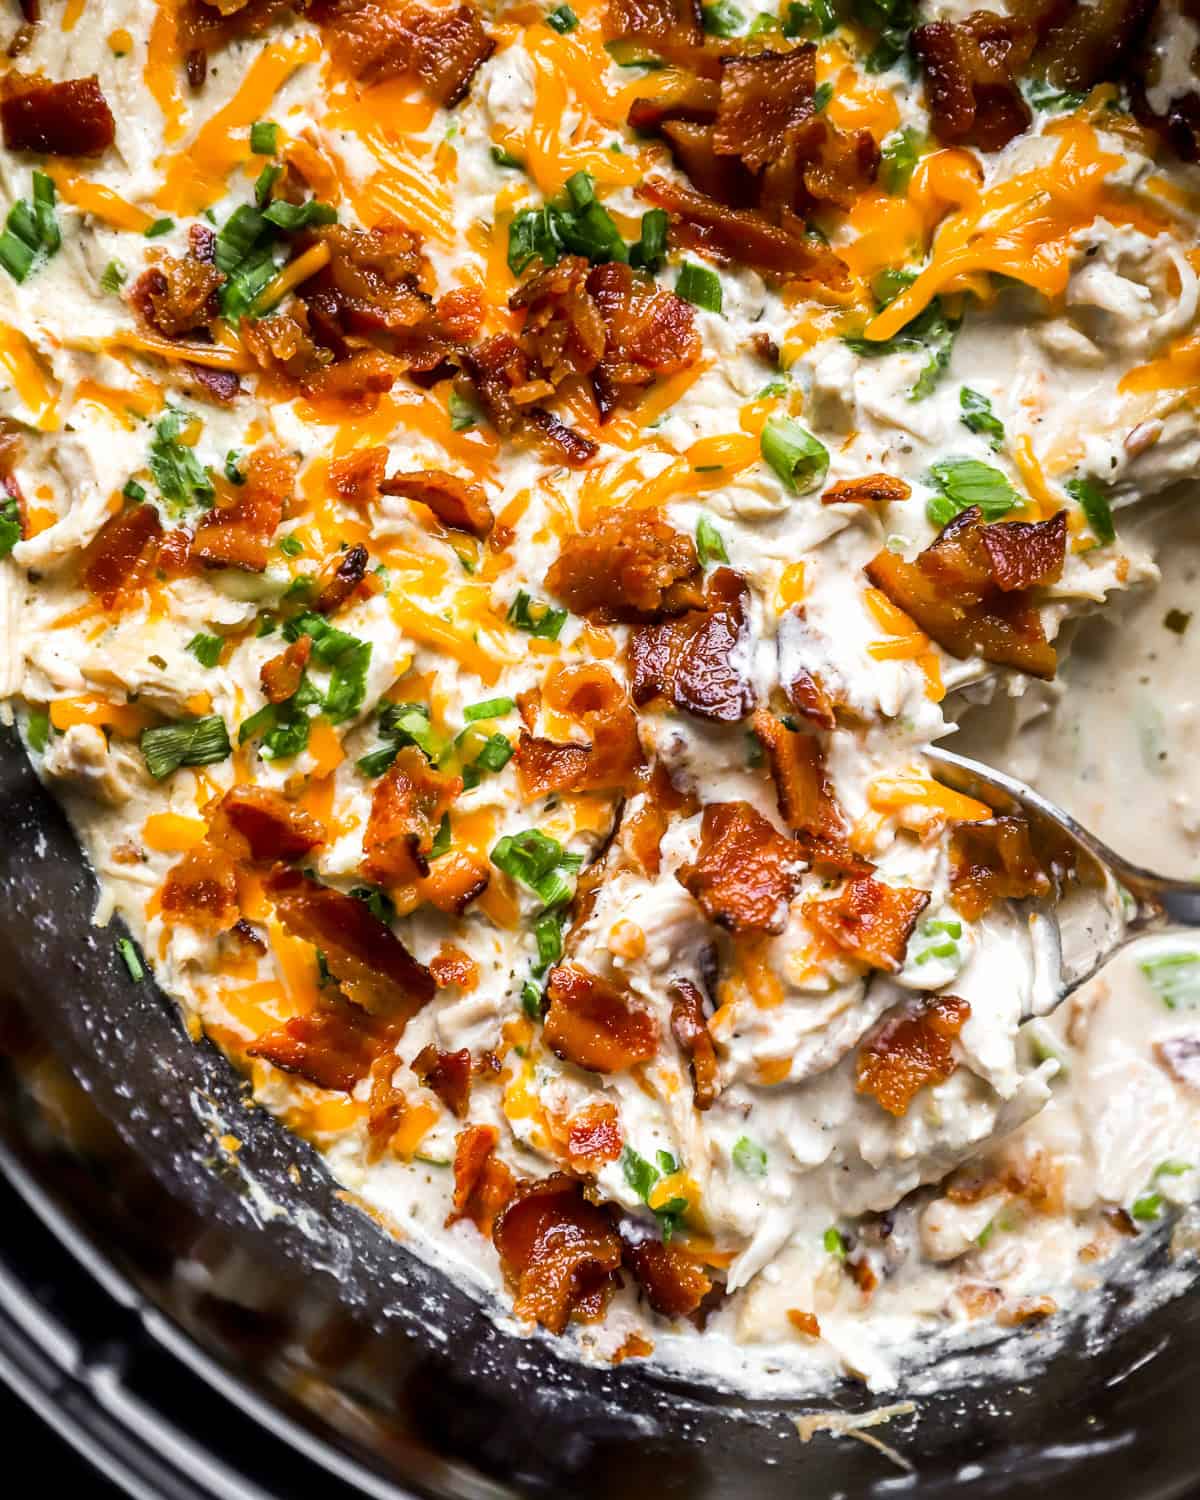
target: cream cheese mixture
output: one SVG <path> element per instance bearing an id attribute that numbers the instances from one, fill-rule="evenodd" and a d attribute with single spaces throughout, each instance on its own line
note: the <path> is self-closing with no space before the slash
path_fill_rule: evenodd
<path id="1" fill-rule="evenodd" d="M 1197 38 L 1195 6 L 918 3 L 641 0 L 430 6 L 389 0 L 66 0 L 15 30 L 0 94 L 6 227 L 0 238 L 0 682 L 39 774 L 67 809 L 101 884 L 98 924 L 123 921 L 113 960 L 155 978 L 366 1208 L 415 1250 L 598 1362 L 652 1356 L 743 1385 L 800 1388 L 846 1373 L 886 1389 L 919 1338 L 991 1335 L 1070 1310 L 1130 1245 L 1200 1194 L 1200 950 L 1173 936 L 1137 946 L 1051 1016 L 1050 1001 L 1025 898 L 1049 899 L 1054 875 L 1019 825 L 935 782 L 922 751 L 964 719 L 967 748 L 1034 780 L 1128 853 L 1182 875 L 1200 871 L 1186 485 L 1200 468 Z M 1112 633 L 1069 646 L 1079 618 L 1104 608 Z"/>

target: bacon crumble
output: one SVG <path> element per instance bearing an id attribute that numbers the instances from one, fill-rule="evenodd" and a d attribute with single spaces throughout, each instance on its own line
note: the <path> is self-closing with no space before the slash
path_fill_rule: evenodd
<path id="1" fill-rule="evenodd" d="M 349 1093 L 368 1075 L 378 1058 L 389 1055 L 399 1034 L 394 1022 L 370 1015 L 336 995 L 323 995 L 314 1009 L 258 1036 L 246 1049 L 248 1057 L 260 1058 L 321 1088 Z"/>
<path id="2" fill-rule="evenodd" d="M 379 493 L 401 497 L 427 506 L 442 524 L 453 529 L 463 530 L 482 538 L 492 529 L 494 518 L 482 486 L 442 470 L 428 470 L 416 473 L 396 473 L 379 482 L 377 486 Z"/>
<path id="3" fill-rule="evenodd" d="M 269 544 L 282 518 L 285 505 L 293 494 L 297 466 L 295 459 L 267 446 L 253 451 L 246 462 L 244 483 L 238 486 L 227 486 L 219 491 L 217 503 L 197 528 L 192 545 L 192 555 L 207 568 L 232 567 L 246 572 L 263 573 L 269 561 Z"/>
<path id="4" fill-rule="evenodd" d="M 716 1051 L 708 1027 L 700 990 L 689 980 L 680 978 L 673 981 L 670 987 L 671 1001 L 671 1029 L 675 1040 L 688 1059 L 692 1077 L 694 1106 L 703 1112 L 711 1107 L 719 1091 L 719 1080 Z"/>
<path id="5" fill-rule="evenodd" d="M 782 932 L 789 904 L 799 887 L 804 862 L 797 847 L 746 801 L 706 804 L 702 817 L 700 841 L 695 861 L 680 867 L 676 878 L 693 897 L 710 920 L 734 932 Z"/>
<path id="6" fill-rule="evenodd" d="M 755 693 L 743 667 L 748 665 L 750 639 L 747 612 L 750 592 L 741 576 L 728 567 L 717 568 L 708 581 L 704 606 L 657 624 L 639 627 L 632 633 L 628 648 L 633 701 L 641 707 L 660 694 L 682 710 L 699 717 L 720 722 L 737 722 L 754 708 Z"/>
<path id="7" fill-rule="evenodd" d="M 106 151 L 115 140 L 115 121 L 96 75 L 57 82 L 11 73 L 4 78 L 0 109 L 0 129 L 6 149 L 62 156 L 95 157 Z"/>
<path id="8" fill-rule="evenodd" d="M 676 530 L 655 510 L 607 513 L 589 530 L 566 538 L 546 577 L 547 588 L 575 613 L 599 622 L 645 623 L 701 606 L 703 574 L 692 538 Z"/>
<path id="9" fill-rule="evenodd" d="M 462 778 L 437 772 L 415 746 L 405 746 L 398 753 L 394 762 L 375 786 L 367 827 L 363 839 L 365 874 L 379 884 L 402 884 L 430 874 L 429 857 L 442 819 L 462 790 Z"/>
<path id="10" fill-rule="evenodd" d="M 985 914 L 997 900 L 1017 900 L 1033 897 L 1044 899 L 1051 894 L 1051 882 L 1033 850 L 1028 824 L 1022 819 L 1012 816 L 955 825 L 950 850 L 951 865 L 950 902 L 966 920 L 975 921 Z"/>
<path id="11" fill-rule="evenodd" d="M 971 507 L 953 519 L 913 564 L 884 549 L 864 569 L 870 581 L 948 653 L 961 659 L 977 654 L 996 665 L 1006 665 L 1036 677 L 1053 678 L 1057 663 L 1055 648 L 1048 642 L 1030 591 L 1054 581 L 1061 575 L 1066 543 L 1066 512 L 1038 523 L 1000 522 L 983 525 L 978 507 Z"/>
<path id="12" fill-rule="evenodd" d="M 553 1333 L 562 1334 L 571 1318 L 590 1323 L 602 1317 L 616 1284 L 616 1272 L 622 1260 L 622 1244 L 607 1215 L 584 1198 L 579 1184 L 562 1173 L 544 1179 L 518 1182 L 512 1198 L 494 1222 L 493 1237 L 504 1276 L 514 1295 L 514 1314 L 522 1320 L 539 1323 Z"/>
<path id="13" fill-rule="evenodd" d="M 833 897 L 811 897 L 803 903 L 803 916 L 814 929 L 861 963 L 894 974 L 902 967 L 907 943 L 918 918 L 931 899 L 928 892 L 909 887 L 892 887 L 865 875 L 852 878 Z"/>
<path id="14" fill-rule="evenodd" d="M 874 1097 L 884 1110 L 897 1118 L 905 1114 L 917 1093 L 924 1087 L 946 1082 L 958 1066 L 952 1046 L 970 1015 L 970 1004 L 955 995 L 927 996 L 920 1004 L 886 1020 L 860 1051 L 856 1063 L 856 1090 Z"/>
<path id="15" fill-rule="evenodd" d="M 624 1264 L 629 1268 L 654 1311 L 668 1318 L 679 1318 L 694 1313 L 712 1289 L 712 1281 L 695 1256 L 678 1246 L 665 1243 L 635 1226 L 623 1222 L 620 1229 Z"/>
<path id="16" fill-rule="evenodd" d="M 516 1180 L 508 1167 L 494 1153 L 500 1136 L 495 1127 L 487 1125 L 469 1125 L 457 1135 L 453 1167 L 454 1183 L 452 1210 L 445 1221 L 447 1226 L 464 1219 L 471 1221 L 482 1235 L 491 1238 L 496 1219 L 511 1199 L 516 1187 Z"/>
<path id="17" fill-rule="evenodd" d="M 544 1043 L 560 1058 L 590 1071 L 605 1074 L 623 1071 L 656 1055 L 659 1032 L 652 1016 L 632 1003 L 630 997 L 616 985 L 578 964 L 568 963 L 556 965 L 549 973 L 546 992 L 549 1004 L 543 1024 Z"/>
<path id="18" fill-rule="evenodd" d="M 597 1173 L 607 1163 L 617 1160 L 620 1156 L 624 1145 L 616 1106 L 607 1100 L 585 1106 L 570 1118 L 567 1135 L 567 1152 L 573 1168 Z"/>
<path id="19" fill-rule="evenodd" d="M 469 1104 L 472 1066 L 470 1052 L 465 1048 L 450 1052 L 440 1050 L 431 1043 L 421 1050 L 410 1063 L 411 1070 L 423 1085 L 432 1091 L 457 1118 L 465 1120 Z"/>

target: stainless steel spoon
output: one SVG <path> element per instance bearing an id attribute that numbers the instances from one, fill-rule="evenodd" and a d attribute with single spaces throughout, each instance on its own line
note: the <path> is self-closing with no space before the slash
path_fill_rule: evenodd
<path id="1" fill-rule="evenodd" d="M 1058 983 L 1051 982 L 1052 1003 L 1038 1005 L 1037 1013 L 1044 1014 L 1098 972 L 1120 950 L 1135 938 L 1176 928 L 1200 928 L 1200 883 L 1166 878 L 1123 859 L 1061 809 L 1023 783 L 988 766 L 934 745 L 924 752 L 938 781 L 988 805 L 999 815 L 1018 815 L 1028 822 L 1034 845 L 1062 848 L 1074 854 L 1074 870 L 1052 905 L 1030 901 L 1023 903 L 1046 926 L 1057 927 Z"/>

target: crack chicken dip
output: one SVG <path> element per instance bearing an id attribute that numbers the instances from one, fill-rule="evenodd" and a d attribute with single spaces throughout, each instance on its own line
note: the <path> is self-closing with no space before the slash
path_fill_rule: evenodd
<path id="1" fill-rule="evenodd" d="M 917 1336 L 1046 1321 L 1103 1278 L 1102 1264 L 1200 1192 L 1200 958 L 1176 941 L 1145 948 L 1053 1018 L 1019 1022 L 1049 998 L 1023 901 L 1052 890 L 1024 826 L 936 783 L 921 754 L 970 700 L 1050 702 L 1067 623 L 1157 572 L 1122 526 L 1127 509 L 1197 471 L 1199 10 L 1193 0 L 1013 0 L 984 11 L 960 0 L 521 0 L 513 5 L 392 0 L 20 0 L 0 87 L 5 228 L 0 236 L 0 681 L 39 773 L 64 803 L 90 857 L 131 983 L 152 973 L 288 1127 L 317 1146 L 339 1180 L 415 1249 L 596 1361 L 669 1354 L 737 1379 L 848 1373 L 884 1386 Z M 1196 827 L 1164 797 L 1144 820 Z"/>

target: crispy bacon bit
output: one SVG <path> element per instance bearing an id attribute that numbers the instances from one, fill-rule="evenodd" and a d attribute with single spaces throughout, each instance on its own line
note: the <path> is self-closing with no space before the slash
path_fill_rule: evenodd
<path id="1" fill-rule="evenodd" d="M 629 1268 L 653 1309 L 667 1318 L 680 1318 L 695 1312 L 712 1288 L 712 1282 L 695 1256 L 678 1246 L 664 1243 L 644 1230 L 643 1226 L 622 1223 L 621 1234 L 624 1263 Z"/>
<path id="2" fill-rule="evenodd" d="M 305 376 L 300 383 L 301 392 L 312 400 L 332 403 L 342 407 L 350 414 L 367 415 L 375 410 L 381 396 L 390 390 L 403 369 L 403 364 L 394 357 L 376 349 L 360 349 L 345 359 L 332 364 L 323 365 Z"/>
<path id="3" fill-rule="evenodd" d="M 884 1110 L 896 1117 L 903 1116 L 921 1088 L 946 1082 L 958 1066 L 951 1047 L 970 1015 L 969 1003 L 951 994 L 926 997 L 915 1009 L 910 1007 L 886 1020 L 857 1055 L 856 1088 L 859 1093 L 873 1095 Z"/>
<path id="4" fill-rule="evenodd" d="M 459 1119 L 465 1118 L 469 1101 L 471 1078 L 471 1055 L 466 1048 L 451 1052 L 441 1051 L 430 1043 L 414 1057 L 410 1065 L 412 1071 L 422 1084 L 436 1094 L 446 1107 Z"/>
<path id="5" fill-rule="evenodd" d="M 877 474 L 857 479 L 844 481 L 831 487 L 821 496 L 824 505 L 853 503 L 865 506 L 877 503 L 899 502 L 908 499 L 911 494 L 911 487 L 902 479 L 884 474 Z"/>
<path id="6" fill-rule="evenodd" d="M 306 855 L 325 841 L 325 829 L 319 821 L 284 797 L 280 792 L 265 787 L 243 784 L 231 788 L 221 799 L 210 821 L 209 839 L 229 850 L 236 859 L 258 862 L 293 861 Z"/>
<path id="7" fill-rule="evenodd" d="M 325 268 L 304 282 L 299 289 L 314 337 L 338 351 L 344 335 L 386 332 L 400 338 L 427 324 L 433 313 L 432 299 L 420 287 L 428 271 L 419 235 L 397 224 L 387 223 L 368 230 L 337 224 L 320 228 L 312 233 L 312 243 L 325 245 L 331 256 Z"/>
<path id="8" fill-rule="evenodd" d="M 791 730 L 764 707 L 754 713 L 753 728 L 765 751 L 775 784 L 779 810 L 788 828 L 813 838 L 840 842 L 846 837 L 846 820 L 838 804 L 832 783 L 826 771 L 820 743 L 812 734 Z"/>
<path id="9" fill-rule="evenodd" d="M 204 0 L 182 0 L 177 9 L 178 53 L 184 58 L 188 78 L 193 87 L 199 87 L 207 74 L 207 56 L 234 40 L 260 35 L 293 6 L 293 0 L 250 0 L 242 5 L 208 3 Z"/>
<path id="10" fill-rule="evenodd" d="M 55 155 L 87 157 L 100 155 L 115 142 L 115 121 L 96 76 L 57 82 L 10 73 L 3 80 L 3 97 L 0 101 L 0 127 L 6 149 Z"/>
<path id="11" fill-rule="evenodd" d="M 624 263 L 613 261 L 594 267 L 587 276 L 587 288 L 601 319 L 605 345 L 597 366 L 591 370 L 593 389 L 602 421 L 623 401 L 636 397 L 655 377 L 675 374 L 691 366 L 701 354 L 701 342 L 695 327 L 694 309 L 690 303 L 643 277 L 639 277 Z"/>
<path id="12" fill-rule="evenodd" d="M 299 688 L 312 650 L 312 638 L 305 634 L 290 644 L 283 652 L 264 663 L 260 669 L 260 683 L 267 700 L 273 704 L 281 703 L 292 697 Z"/>
<path id="13" fill-rule="evenodd" d="M 911 42 L 924 67 L 927 100 L 934 132 L 943 142 L 972 144 L 986 151 L 997 151 L 1030 126 L 1032 115 L 1015 79 L 1032 52 L 1033 36 L 1026 24 L 980 9 L 958 23 L 938 21 L 916 28 Z"/>
<path id="14" fill-rule="evenodd" d="M 676 47 L 700 46 L 704 39 L 700 0 L 610 0 L 607 18 L 607 30 L 612 37 L 633 39 L 650 44 L 670 44 Z"/>
<path id="15" fill-rule="evenodd" d="M 549 1005 L 544 1024 L 544 1041 L 558 1057 L 591 1071 L 606 1074 L 625 1070 L 656 1055 L 659 1034 L 653 1019 L 647 1012 L 635 1006 L 621 989 L 582 966 L 570 963 L 557 965 L 549 974 L 547 988 Z"/>
<path id="16" fill-rule="evenodd" d="M 251 950 L 260 955 L 265 955 L 268 950 L 266 942 L 251 923 L 244 918 L 239 918 L 230 931 L 232 936 L 241 947 Z"/>
<path id="17" fill-rule="evenodd" d="M 252 452 L 247 462 L 244 483 L 225 492 L 197 529 L 192 546 L 192 553 L 206 568 L 231 567 L 244 571 L 258 573 L 265 571 L 269 558 L 269 543 L 282 517 L 284 505 L 294 491 L 296 460 L 271 447 L 263 447 Z"/>
<path id="18" fill-rule="evenodd" d="M 463 1219 L 470 1220 L 484 1237 L 491 1237 L 496 1218 L 512 1198 L 517 1183 L 509 1168 L 494 1155 L 499 1133 L 494 1127 L 486 1125 L 470 1125 L 457 1136 L 453 1171 L 455 1181 L 452 1210 L 446 1221 L 447 1226 Z"/>
<path id="19" fill-rule="evenodd" d="M 1167 1037 L 1155 1043 L 1153 1048 L 1156 1058 L 1178 1083 L 1192 1092 L 1200 1093 L 1200 1035 L 1193 1033 L 1183 1033 Z"/>
<path id="20" fill-rule="evenodd" d="M 154 564 L 162 531 L 156 510 L 152 505 L 138 504 L 121 511 L 106 522 L 85 552 L 83 563 L 83 579 L 85 587 L 100 600 L 105 609 L 114 609 L 125 599 L 139 592 L 145 587 Z"/>
<path id="21" fill-rule="evenodd" d="M 1042 523 L 982 523 L 979 509 L 973 506 L 952 520 L 935 541 L 912 564 L 883 549 L 865 569 L 868 579 L 948 652 L 961 659 L 976 654 L 995 664 L 1009 666 L 1039 678 L 1053 678 L 1056 668 L 1056 652 L 1046 639 L 1039 614 L 1019 581 L 1028 577 L 1038 584 L 1052 581 L 1061 571 L 1066 535 L 1065 511 Z M 1006 534 L 988 548 L 983 534 L 1001 527 Z"/>
<path id="22" fill-rule="evenodd" d="M 185 854 L 168 872 L 161 894 L 161 909 L 164 920 L 185 922 L 197 928 L 215 933 L 230 928 L 240 917 L 236 871 L 233 858 L 229 852 L 207 838 Z"/>
<path id="23" fill-rule="evenodd" d="M 435 986 L 429 971 L 414 959 L 390 928 L 374 916 L 364 902 L 306 878 L 302 873 L 280 866 L 263 883 L 285 930 L 323 950 L 328 968 L 351 1000 L 365 1009 L 390 1015 L 402 1023 L 433 997 Z"/>
<path id="24" fill-rule="evenodd" d="M 654 1343 L 636 1332 L 630 1332 L 625 1338 L 611 1357 L 611 1364 L 618 1365 L 631 1358 L 647 1358 L 654 1352 Z"/>
<path id="25" fill-rule="evenodd" d="M 262 1058 L 285 1071 L 298 1075 L 326 1090 L 350 1092 L 368 1075 L 377 1059 L 391 1052 L 398 1034 L 394 1024 L 368 1014 L 334 994 L 324 994 L 312 1011 L 261 1035 L 246 1049 L 249 1056 Z"/>
<path id="26" fill-rule="evenodd" d="M 441 296 L 436 303 L 437 318 L 447 336 L 457 342 L 465 342 L 477 336 L 487 314 L 487 301 L 478 287 L 462 286 L 452 289 Z"/>
<path id="27" fill-rule="evenodd" d="M 344 457 L 333 461 L 330 466 L 330 484 L 340 500 L 364 511 L 377 499 L 388 461 L 388 449 L 381 445 L 355 451 Z"/>
<path id="28" fill-rule="evenodd" d="M 1062 89 L 1087 91 L 1101 81 L 1116 79 L 1130 63 L 1134 87 L 1145 70 L 1145 56 L 1138 60 L 1134 55 L 1156 15 L 1168 19 L 1173 7 L 1158 5 L 1157 0 L 1098 0 L 1092 4 L 1041 6 L 1041 40 L 1033 59 L 1033 69 Z M 1194 16 L 1194 8 L 1185 2 L 1184 9 Z"/>
<path id="29" fill-rule="evenodd" d="M 624 1146 L 616 1106 L 606 1100 L 587 1105 L 572 1116 L 568 1124 L 567 1151 L 572 1165 L 578 1170 L 597 1172 L 607 1163 L 618 1159 Z"/>
<path id="30" fill-rule="evenodd" d="M 677 707 L 700 718 L 733 723 L 750 713 L 755 703 L 754 689 L 742 670 L 749 657 L 749 631 L 746 614 L 749 591 L 740 575 L 724 566 L 713 573 L 707 587 L 704 606 L 662 623 L 635 628 L 628 647 L 633 701 L 640 706 L 661 694 Z"/>
<path id="31" fill-rule="evenodd" d="M 438 9 L 369 0 L 319 0 L 307 9 L 313 20 L 330 34 L 332 55 L 355 77 L 372 84 L 411 73 L 418 77 L 436 102 L 450 109 L 464 98 L 475 73 L 496 47 L 484 29 L 477 10 L 468 4 Z"/>
<path id="32" fill-rule="evenodd" d="M 992 579 L 998 588 L 1007 593 L 1052 584 L 1060 579 L 1064 564 L 1066 533 L 1066 512 L 1058 512 L 1052 519 L 1041 523 L 1002 522 L 980 528 L 979 536 L 986 554 Z"/>
<path id="33" fill-rule="evenodd" d="M 468 953 L 452 944 L 444 942 L 428 965 L 438 989 L 456 986 L 465 992 L 476 989 L 479 979 L 478 966 Z"/>
<path id="34" fill-rule="evenodd" d="M 817 931 L 858 960 L 886 972 L 895 973 L 902 967 L 907 942 L 918 917 L 929 903 L 929 893 L 909 887 L 894 887 L 877 882 L 870 875 L 850 879 L 832 898 L 813 897 L 805 901 L 802 915 Z"/>
<path id="35" fill-rule="evenodd" d="M 999 899 L 1046 898 L 1051 892 L 1050 882 L 1032 848 L 1028 825 L 1022 818 L 1000 817 L 988 821 L 956 824 L 951 843 L 952 870 L 950 888 L 951 905 L 968 921 L 978 920 Z"/>
<path id="36" fill-rule="evenodd" d="M 538 444 L 551 456 L 573 467 L 580 467 L 590 461 L 598 451 L 597 444 L 568 427 L 539 405 L 522 403 L 517 397 L 536 388 L 538 374 L 531 356 L 508 334 L 498 334 L 478 345 L 462 359 L 475 393 L 497 431 L 507 437 L 526 436 Z"/>
<path id="37" fill-rule="evenodd" d="M 319 349 L 298 316 L 285 312 L 254 320 L 243 319 L 240 336 L 247 352 L 260 368 L 283 380 L 300 381 L 306 393 L 312 394 L 312 381 L 334 357 L 328 349 Z M 391 378 L 381 389 L 389 389 Z"/>
<path id="38" fill-rule="evenodd" d="M 518 1182 L 513 1197 L 494 1222 L 493 1238 L 507 1283 L 514 1293 L 514 1312 L 518 1318 L 539 1323 L 554 1333 L 562 1333 L 571 1318 L 592 1322 L 602 1317 L 616 1282 L 615 1273 L 621 1262 L 621 1243 L 606 1214 L 584 1198 L 579 1183 L 561 1173 L 545 1179 Z"/>
<path id="39" fill-rule="evenodd" d="M 192 535 L 186 528 L 176 528 L 163 535 L 158 547 L 156 571 L 169 579 L 173 579 L 185 576 L 194 572 L 191 555 Z"/>
<path id="40" fill-rule="evenodd" d="M 828 246 L 806 234 L 802 221 L 786 214 L 778 225 L 758 210 L 727 207 L 712 197 L 657 176 L 649 176 L 637 189 L 638 195 L 671 215 L 674 240 L 681 247 L 704 253 L 722 262 L 737 262 L 766 275 L 821 284 L 837 291 L 850 286 L 846 265 Z"/>
<path id="41" fill-rule="evenodd" d="M 716 1053 L 708 1028 L 700 990 L 688 979 L 675 979 L 670 988 L 672 1002 L 671 1029 L 676 1042 L 689 1060 L 693 1084 L 693 1099 L 696 1109 L 704 1111 L 711 1107 L 720 1089 Z"/>
<path id="42" fill-rule="evenodd" d="M 365 545 L 358 543 L 350 547 L 343 553 L 338 554 L 322 573 L 318 583 L 318 592 L 313 606 L 316 611 L 324 615 L 332 614 L 346 602 L 362 582 L 365 576 L 370 556 Z"/>
<path id="43" fill-rule="evenodd" d="M 700 844 L 695 862 L 681 867 L 676 876 L 711 920 L 735 932 L 754 931 L 777 933 L 784 927 L 788 905 L 799 886 L 803 863 L 797 847 L 746 801 L 708 803 L 702 816 Z"/>
<path id="44" fill-rule="evenodd" d="M 556 263 L 532 274 L 509 296 L 509 309 L 527 313 L 521 335 L 522 346 L 534 360 L 542 381 L 533 381 L 528 399 L 538 399 L 551 393 L 545 385 L 555 388 L 571 373 L 587 374 L 595 368 L 605 352 L 606 332 L 597 304 L 588 291 L 589 262 L 579 255 L 561 257 Z"/>
<path id="45" fill-rule="evenodd" d="M 482 538 L 490 532 L 494 518 L 482 486 L 441 470 L 430 470 L 416 473 L 397 473 L 382 481 L 378 486 L 380 493 L 398 496 L 427 506 L 444 526 L 468 532 Z"/>
<path id="46" fill-rule="evenodd" d="M 580 722 L 588 741 L 560 743 L 521 731 L 516 752 L 518 779 L 523 797 L 529 800 L 554 791 L 577 792 L 623 788 L 630 785 L 642 759 L 636 717 L 624 693 L 608 669 L 597 663 L 565 668 L 547 683 L 546 698 L 548 706 Z"/>
<path id="47" fill-rule="evenodd" d="M 240 379 L 236 372 L 214 369 L 191 362 L 184 362 L 179 365 L 180 380 L 185 390 L 197 399 L 207 401 L 224 406 L 230 405 L 241 392 Z"/>
<path id="48" fill-rule="evenodd" d="M 657 511 L 645 510 L 609 512 L 588 532 L 568 536 L 545 578 L 549 591 L 564 600 L 572 612 L 599 622 L 645 623 L 701 606 L 703 574 L 692 538 L 674 529 Z"/>
<path id="49" fill-rule="evenodd" d="M 429 856 L 442 819 L 462 790 L 462 778 L 438 773 L 415 746 L 401 748 L 394 762 L 375 787 L 369 819 L 363 839 L 364 871 L 370 879 L 384 885 L 410 882 L 429 873 Z"/>
<path id="50" fill-rule="evenodd" d="M 215 294 L 225 279 L 212 262 L 191 257 L 166 256 L 156 265 L 146 270 L 130 290 L 128 299 L 148 325 L 168 338 L 174 338 L 205 326 L 216 316 Z"/>
<path id="51" fill-rule="evenodd" d="M 721 59 L 720 96 L 713 139 L 716 154 L 738 157 L 753 172 L 782 159 L 795 144 L 798 130 L 812 115 L 812 103 L 815 86 L 816 45 L 811 44 L 786 52 L 764 51 L 750 55 L 725 57 Z"/>
<path id="52" fill-rule="evenodd" d="M 467 851 L 451 850 L 433 863 L 428 874 L 417 883 L 419 899 L 450 915 L 461 915 L 468 905 L 482 895 L 490 883 L 490 868 L 483 857 Z"/>

